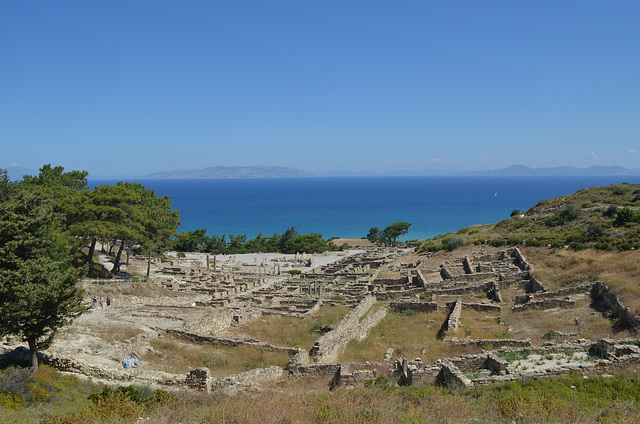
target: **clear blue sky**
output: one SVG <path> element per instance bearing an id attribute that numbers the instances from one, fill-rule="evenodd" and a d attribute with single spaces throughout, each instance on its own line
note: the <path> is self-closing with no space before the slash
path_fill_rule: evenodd
<path id="1" fill-rule="evenodd" d="M 480 170 L 522 164 L 534 167 L 612 165 L 640 168 L 640 1 L 370 1 L 261 1 L 22 1 L 0 0 L 0 168 L 18 166 L 35 169 L 46 163 L 90 171 L 94 175 L 144 174 L 164 170 L 201 168 L 219 165 L 281 165 L 313 170 L 366 170 L 383 171 L 405 169 Z"/>

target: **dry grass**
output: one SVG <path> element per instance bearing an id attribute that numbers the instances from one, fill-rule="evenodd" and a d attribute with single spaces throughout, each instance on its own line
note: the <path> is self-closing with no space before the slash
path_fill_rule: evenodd
<path id="1" fill-rule="evenodd" d="M 234 348 L 223 346 L 215 346 L 200 344 L 195 344 L 168 337 L 168 338 L 152 340 L 151 344 L 155 351 L 147 353 L 143 359 L 149 363 L 149 368 L 174 373 L 185 373 L 194 368 L 201 367 L 207 367 L 211 370 L 212 376 L 222 377 L 256 368 L 262 368 L 274 365 L 285 367 L 290 359 L 286 352 L 277 352 L 246 346 L 241 346 Z"/>
<path id="2" fill-rule="evenodd" d="M 366 361 L 379 362 L 383 360 L 385 354 L 390 347 L 394 349 L 394 358 L 401 356 L 411 359 L 419 357 L 427 362 L 446 357 L 472 352 L 477 349 L 447 345 L 436 337 L 448 315 L 448 310 L 441 309 L 431 313 L 417 313 L 411 314 L 390 312 L 382 322 L 372 329 L 368 337 L 362 341 L 353 341 L 348 344 L 346 349 L 340 358 L 340 362 L 362 362 Z"/>
<path id="3" fill-rule="evenodd" d="M 613 321 L 590 307 L 591 300 L 588 295 L 576 296 L 571 296 L 577 301 L 573 307 L 557 308 L 542 311 L 532 310 L 521 312 L 514 312 L 509 308 L 503 308 L 503 319 L 513 336 L 518 339 L 530 337 L 535 345 L 547 341 L 543 336 L 550 330 L 563 333 L 578 334 L 571 336 L 560 336 L 557 340 L 574 340 L 578 338 L 585 338 L 591 340 L 596 340 L 600 338 L 610 337 L 619 338 L 630 337 L 634 335 L 626 331 L 617 331 Z"/>
<path id="4" fill-rule="evenodd" d="M 130 325 L 118 324 L 103 324 L 97 325 L 93 324 L 88 326 L 90 334 L 100 338 L 109 343 L 116 341 L 124 342 L 134 340 L 144 332 L 139 328 L 134 327 Z"/>
<path id="5" fill-rule="evenodd" d="M 624 305 L 636 313 L 640 313 L 640 251 L 610 252 L 592 250 L 574 251 L 566 249 L 553 250 L 546 248 L 526 248 L 522 251 L 528 261 L 534 265 L 534 275 L 550 290 L 557 290 L 561 288 L 583 284 L 595 280 L 599 280 L 607 284 L 620 298 Z"/>
<path id="6" fill-rule="evenodd" d="M 214 396 L 195 396 L 180 399 L 184 403 L 175 409 L 163 410 L 161 414 L 152 414 L 150 422 L 157 424 L 177 422 L 224 423 L 380 423 L 474 423 L 515 422 L 524 424 L 543 423 L 640 423 L 640 408 L 638 400 L 637 378 L 614 377 L 609 379 L 584 379 L 578 375 L 551 380 L 530 381 L 524 384 L 514 383 L 451 392 L 443 388 L 434 387 L 381 389 L 377 387 L 345 390 L 309 395 L 291 387 L 283 387 L 276 391 L 266 391 L 230 397 Z"/>
<path id="7" fill-rule="evenodd" d="M 315 314 L 301 319 L 289 316 L 276 315 L 264 316 L 261 319 L 250 324 L 243 332 L 262 341 L 279 346 L 299 346 L 308 350 L 312 348 L 314 343 L 321 335 L 317 330 L 323 326 L 333 326 L 352 310 L 347 306 L 335 306 L 325 305 L 318 310 Z"/>
<path id="8" fill-rule="evenodd" d="M 500 338 L 504 338 L 504 334 L 508 328 L 504 325 L 499 323 L 500 319 L 499 313 L 493 313 L 481 312 L 463 307 L 460 322 L 460 327 L 450 335 L 462 339 L 466 338 L 473 339 Z"/>

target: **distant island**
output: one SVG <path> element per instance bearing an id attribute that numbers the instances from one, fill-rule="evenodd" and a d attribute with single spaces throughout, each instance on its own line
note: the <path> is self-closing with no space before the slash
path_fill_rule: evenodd
<path id="1" fill-rule="evenodd" d="M 514 165 L 509 167 L 495 170 L 478 171 L 465 173 L 462 175 L 475 176 L 593 176 L 616 175 L 636 175 L 640 174 L 640 170 L 634 168 L 633 170 L 618 166 L 592 166 L 588 168 L 578 168 L 570 166 L 542 168 L 533 168 L 523 165 Z"/>
<path id="2" fill-rule="evenodd" d="M 307 170 L 276 166 L 239 166 L 235 167 L 221 166 L 217 166 L 196 170 L 185 170 L 167 171 L 155 173 L 143 176 L 142 178 L 153 179 L 180 179 L 233 178 L 299 178 L 314 177 L 315 175 Z"/>

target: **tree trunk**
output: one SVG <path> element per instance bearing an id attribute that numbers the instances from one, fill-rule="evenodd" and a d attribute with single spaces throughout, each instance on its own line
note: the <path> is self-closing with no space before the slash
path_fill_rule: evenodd
<path id="1" fill-rule="evenodd" d="M 36 372 L 38 368 L 37 347 L 37 342 L 35 337 L 30 337 L 28 341 L 30 352 L 31 366 L 31 370 L 34 374 Z"/>
<path id="2" fill-rule="evenodd" d="M 93 266 L 93 255 L 94 253 L 97 240 L 96 238 L 93 238 L 89 249 L 88 258 L 88 272 L 89 276 L 91 275 Z"/>
<path id="3" fill-rule="evenodd" d="M 150 275 L 150 271 L 151 255 L 151 250 L 150 248 L 149 254 L 147 268 L 146 276 L 149 277 Z"/>
<path id="4" fill-rule="evenodd" d="M 113 247 L 116 245 L 117 241 L 117 240 L 116 238 L 110 246 L 108 252 L 108 254 L 112 254 Z"/>
<path id="5" fill-rule="evenodd" d="M 120 270 L 120 260 L 123 249 L 124 251 L 125 240 L 122 240 L 122 241 L 118 250 L 118 252 L 114 261 L 114 265 L 111 271 L 111 273 L 119 272 Z"/>

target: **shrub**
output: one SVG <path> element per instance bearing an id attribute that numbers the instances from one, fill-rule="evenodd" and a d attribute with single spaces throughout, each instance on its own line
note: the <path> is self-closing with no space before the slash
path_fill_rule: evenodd
<path id="1" fill-rule="evenodd" d="M 30 389 L 30 388 L 36 381 L 35 377 L 28 368 L 10 367 L 0 374 L 0 393 L 9 395 L 4 398 L 5 402 L 21 404 L 35 400 L 34 399 Z M 9 401 L 9 397 L 13 400 Z"/>
<path id="2" fill-rule="evenodd" d="M 594 249 L 604 251 L 608 251 L 613 250 L 613 248 L 611 244 L 607 242 L 599 242 L 594 244 Z"/>
<path id="3" fill-rule="evenodd" d="M 557 331 L 553 330 L 549 330 L 542 336 L 544 339 L 551 340 L 557 338 L 559 335 Z"/>
<path id="4" fill-rule="evenodd" d="M 510 215 L 512 217 L 517 216 L 521 214 L 520 210 L 515 209 L 515 210 L 512 211 Z"/>
<path id="5" fill-rule="evenodd" d="M 574 206 L 569 204 L 562 209 L 556 212 L 545 220 L 545 224 L 550 227 L 562 225 L 572 221 L 578 218 L 581 212 Z"/>
<path id="6" fill-rule="evenodd" d="M 633 245 L 630 243 L 623 243 L 617 246 L 619 250 L 624 251 L 632 250 L 633 249 Z"/>
<path id="7" fill-rule="evenodd" d="M 460 238 L 455 238 L 451 237 L 453 238 L 447 238 L 442 240 L 442 248 L 448 251 L 452 251 L 460 247 L 464 244 L 462 239 Z"/>
<path id="8" fill-rule="evenodd" d="M 525 246 L 532 247 L 539 247 L 544 245 L 544 242 L 534 239 L 527 239 L 525 242 Z"/>
<path id="9" fill-rule="evenodd" d="M 338 409 L 332 405 L 324 404 L 314 411 L 314 422 L 319 423 L 338 423 L 342 422 L 342 412 Z"/>
<path id="10" fill-rule="evenodd" d="M 605 217 L 612 218 L 616 216 L 618 207 L 614 205 L 610 205 L 607 209 L 604 210 L 603 215 Z"/>
<path id="11" fill-rule="evenodd" d="M 615 225 L 621 226 L 627 223 L 635 222 L 640 221 L 640 214 L 632 209 L 626 207 L 619 210 L 618 209 L 617 216 L 615 221 Z"/>

